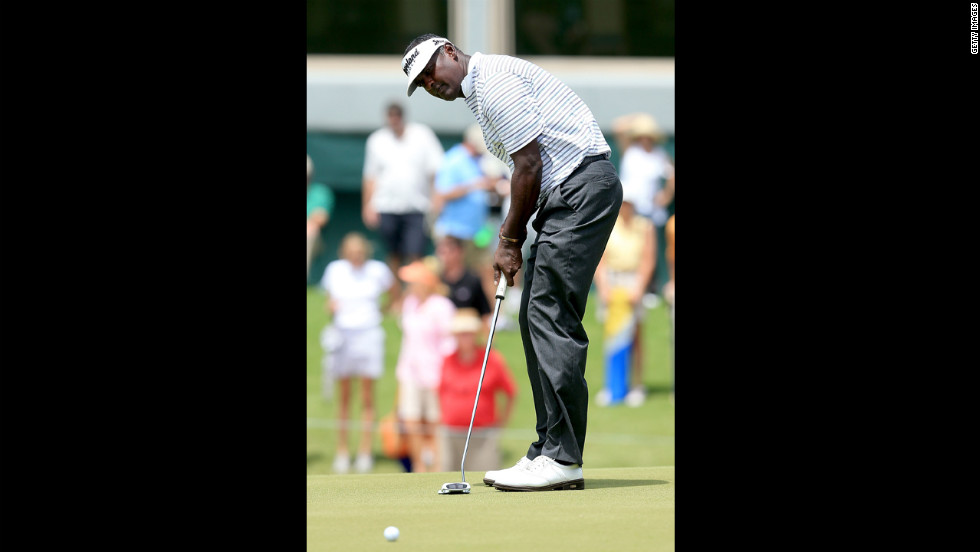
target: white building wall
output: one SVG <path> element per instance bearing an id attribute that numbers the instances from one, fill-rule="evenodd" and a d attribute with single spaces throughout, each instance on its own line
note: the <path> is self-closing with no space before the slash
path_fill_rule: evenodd
<path id="1" fill-rule="evenodd" d="M 367 132 L 384 124 L 384 106 L 391 101 L 398 101 L 405 107 L 407 120 L 427 123 L 437 132 L 458 133 L 474 120 L 463 101 L 446 102 L 419 91 L 409 99 L 406 95 L 406 78 L 400 68 L 400 56 L 311 56 L 307 57 L 307 127 L 309 131 L 338 132 Z M 623 114 L 642 111 L 650 113 L 667 134 L 674 135 L 674 93 L 675 83 L 673 58 L 593 58 L 571 57 L 528 57 L 527 59 L 547 70 L 570 86 L 590 107 L 604 132 L 610 132 L 613 119 Z"/>

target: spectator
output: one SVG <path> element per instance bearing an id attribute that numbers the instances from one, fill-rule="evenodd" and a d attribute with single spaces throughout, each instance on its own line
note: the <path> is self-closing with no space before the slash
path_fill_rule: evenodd
<path id="1" fill-rule="evenodd" d="M 398 277 L 408 285 L 401 311 L 402 340 L 395 374 L 399 384 L 398 397 L 399 415 L 405 425 L 408 438 L 412 469 L 417 472 L 439 471 L 435 430 L 440 421 L 440 412 L 438 394 L 443 358 L 454 350 L 455 344 L 450 331 L 450 323 L 455 312 L 454 304 L 445 296 L 445 285 L 439 281 L 434 259 L 426 258 L 402 267 L 398 272 Z"/>
<path id="2" fill-rule="evenodd" d="M 491 308 L 480 277 L 467 264 L 464 258 L 464 241 L 454 236 L 448 235 L 438 240 L 436 248 L 436 253 L 441 265 L 441 280 L 448 288 L 448 296 L 457 309 L 474 308 L 484 322 L 482 333 L 485 337 L 489 332 L 489 323 Z"/>
<path id="3" fill-rule="evenodd" d="M 448 235 L 459 238 L 471 245 L 476 234 L 483 226 L 489 213 L 488 190 L 495 189 L 496 181 L 483 173 L 480 162 L 481 156 L 487 151 L 479 125 L 474 124 L 466 128 L 463 141 L 449 149 L 446 153 L 445 158 L 436 175 L 432 206 L 432 213 L 435 217 L 434 232 L 436 238 Z"/>
<path id="4" fill-rule="evenodd" d="M 331 315 L 331 322 L 321 334 L 321 343 L 325 349 L 323 383 L 336 380 L 340 387 L 338 445 L 333 467 L 336 473 L 346 473 L 350 466 L 347 430 L 350 408 L 352 379 L 358 378 L 360 382 L 361 400 L 361 435 L 356 462 L 356 470 L 362 473 L 370 471 L 373 465 L 372 444 L 372 430 L 375 417 L 374 400 L 374 382 L 382 375 L 384 366 L 385 332 L 382 326 L 382 315 L 379 305 L 379 298 L 391 285 L 394 277 L 385 263 L 372 259 L 371 243 L 362 235 L 352 231 L 342 239 L 339 254 L 340 258 L 327 264 L 321 285 L 328 295 L 327 308 Z"/>
<path id="5" fill-rule="evenodd" d="M 461 239 L 464 247 L 464 259 L 467 267 L 480 267 L 479 275 L 486 295 L 492 295 L 495 291 L 489 245 L 490 240 L 495 238 L 499 223 L 492 229 L 486 228 L 490 220 L 491 198 L 498 200 L 497 187 L 509 185 L 506 174 L 500 170 L 503 163 L 488 154 L 479 125 L 473 124 L 466 128 L 463 141 L 450 149 L 437 175 L 432 215 L 435 219 L 433 227 L 437 240 L 443 236 L 453 236 Z"/>
<path id="6" fill-rule="evenodd" d="M 473 419 L 473 427 L 467 451 L 465 468 L 473 470 L 495 470 L 501 462 L 499 443 L 500 430 L 507 424 L 513 409 L 516 385 L 502 355 L 492 347 L 489 352 L 475 417 L 473 408 L 486 350 L 478 341 L 484 325 L 476 310 L 469 308 L 458 309 L 450 327 L 456 341 L 456 350 L 445 358 L 442 369 L 439 397 L 442 416 L 442 467 L 446 470 L 460 466 L 471 419 Z M 497 409 L 496 396 L 502 392 L 507 399 L 502 410 Z"/>
<path id="7" fill-rule="evenodd" d="M 663 252 L 665 245 L 664 228 L 668 215 L 667 208 L 673 198 L 673 177 L 674 167 L 663 145 L 665 138 L 652 116 L 645 114 L 639 114 L 631 118 L 628 137 L 631 143 L 623 153 L 620 165 L 620 176 L 625 195 L 635 197 L 637 201 L 634 207 L 636 214 L 651 220 L 655 227 L 658 251 Z M 658 262 L 651 284 L 654 294 L 666 280 L 665 266 Z"/>
<path id="8" fill-rule="evenodd" d="M 656 255 L 656 241 L 652 222 L 635 214 L 635 205 L 642 200 L 634 196 L 636 188 L 625 194 L 617 220 L 595 274 L 595 282 L 599 298 L 597 313 L 605 326 L 606 385 L 597 395 L 597 402 L 602 405 L 616 404 L 624 400 L 631 406 L 639 406 L 644 402 L 646 393 L 643 381 L 643 357 L 642 322 L 646 311 L 643 303 L 643 299 L 654 271 Z"/>
<path id="9" fill-rule="evenodd" d="M 335 203 L 335 197 L 333 191 L 325 183 L 313 181 L 314 169 L 311 157 L 307 154 L 307 171 L 308 175 L 307 190 L 307 228 L 308 232 L 307 253 L 307 269 L 308 285 L 310 281 L 310 272 L 313 260 L 319 252 L 323 239 L 322 235 L 329 220 Z"/>
<path id="10" fill-rule="evenodd" d="M 405 123 L 402 106 L 393 102 L 387 108 L 387 125 L 369 134 L 366 145 L 362 192 L 362 220 L 369 229 L 378 230 L 385 244 L 389 268 L 395 273 L 399 267 L 423 257 L 429 240 L 425 222 L 426 213 L 430 210 L 434 176 L 442 162 L 444 154 L 441 144 L 430 127 L 417 123 Z M 402 292 L 400 286 L 394 286 L 393 291 L 392 306 L 397 309 L 400 304 Z"/>

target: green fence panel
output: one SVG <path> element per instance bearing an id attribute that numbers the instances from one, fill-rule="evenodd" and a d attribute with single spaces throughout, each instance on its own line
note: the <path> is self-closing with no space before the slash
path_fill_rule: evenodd
<path id="1" fill-rule="evenodd" d="M 369 133 L 343 133 L 307 132 L 307 152 L 314 164 L 314 180 L 328 185 L 335 193 L 336 201 L 330 221 L 321 234 L 321 241 L 313 261 L 308 279 L 308 285 L 315 285 L 321 280 L 326 264 L 336 259 L 340 241 L 348 232 L 355 231 L 363 233 L 374 245 L 374 259 L 385 260 L 386 250 L 380 236 L 376 231 L 367 229 L 361 218 L 361 178 L 364 160 L 366 139 Z M 436 134 L 446 151 L 462 140 L 462 135 Z M 612 150 L 611 160 L 618 166 L 621 153 L 617 149 L 613 138 L 607 134 L 606 138 Z M 664 146 L 673 159 L 674 151 L 673 137 L 670 137 Z M 658 264 L 666 263 L 662 246 L 658 252 Z M 430 242 L 426 254 L 434 254 L 434 248 Z M 673 204 L 668 210 L 673 214 Z"/>

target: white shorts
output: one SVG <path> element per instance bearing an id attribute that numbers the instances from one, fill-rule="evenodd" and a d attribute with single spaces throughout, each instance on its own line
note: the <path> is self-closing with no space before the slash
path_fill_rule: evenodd
<path id="1" fill-rule="evenodd" d="M 439 405 L 437 390 L 433 388 L 424 388 L 414 384 L 399 381 L 398 386 L 398 409 L 399 415 L 403 420 L 416 421 L 422 420 L 431 423 L 439 423 L 441 419 L 441 411 Z"/>
<path id="2" fill-rule="evenodd" d="M 321 344 L 324 348 L 323 366 L 326 376 L 336 379 L 344 379 L 355 377 L 377 379 L 382 376 L 384 367 L 385 337 L 384 329 L 380 327 L 361 329 L 344 329 L 327 326 L 321 334 Z"/>

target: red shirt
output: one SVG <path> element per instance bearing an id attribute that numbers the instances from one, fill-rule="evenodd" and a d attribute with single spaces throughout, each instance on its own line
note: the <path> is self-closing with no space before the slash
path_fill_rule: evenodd
<path id="1" fill-rule="evenodd" d="M 442 369 L 442 376 L 439 388 L 439 398 L 443 425 L 465 428 L 469 426 L 484 356 L 477 352 L 469 363 L 462 363 L 457 352 L 445 357 Z M 497 418 L 495 406 L 495 396 L 497 391 L 504 391 L 510 398 L 516 394 L 516 387 L 512 376 L 507 368 L 502 356 L 495 350 L 491 349 L 489 354 L 479 402 L 473 423 L 473 427 L 484 427 L 493 425 Z"/>

